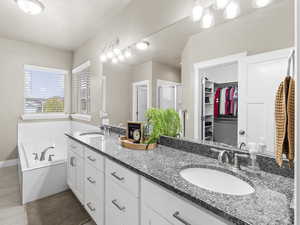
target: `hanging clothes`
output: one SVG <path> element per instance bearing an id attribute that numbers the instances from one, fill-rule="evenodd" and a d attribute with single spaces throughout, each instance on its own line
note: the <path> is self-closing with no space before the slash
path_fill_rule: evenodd
<path id="1" fill-rule="evenodd" d="M 220 100 L 221 88 L 217 88 L 215 93 L 214 100 L 214 117 L 218 117 L 219 116 L 219 112 Z"/>
<path id="2" fill-rule="evenodd" d="M 226 90 L 227 90 L 226 88 L 222 88 L 221 90 L 220 99 L 220 108 L 219 112 L 221 112 L 218 114 L 222 115 L 225 115 L 226 101 Z"/>
<path id="3" fill-rule="evenodd" d="M 234 114 L 234 97 L 235 89 L 233 86 L 230 91 L 230 95 L 229 93 L 230 97 L 229 95 L 230 105 L 229 114 L 232 115 Z"/>
<path id="4" fill-rule="evenodd" d="M 289 161 L 289 166 L 292 167 L 294 159 L 294 138 L 295 130 L 294 126 L 295 118 L 295 82 L 293 78 L 288 75 L 283 82 L 282 81 L 277 91 L 275 103 L 275 111 L 276 133 L 276 161 L 279 166 L 282 166 L 283 162 L 283 155 L 285 155 Z"/>
<path id="5" fill-rule="evenodd" d="M 234 100 L 233 112 L 233 116 L 237 117 L 238 113 L 238 89 L 235 89 L 234 91 L 233 102 Z"/>
<path id="6" fill-rule="evenodd" d="M 229 115 L 230 113 L 230 95 L 231 87 L 227 87 L 226 90 L 226 94 L 225 109 L 225 115 Z"/>

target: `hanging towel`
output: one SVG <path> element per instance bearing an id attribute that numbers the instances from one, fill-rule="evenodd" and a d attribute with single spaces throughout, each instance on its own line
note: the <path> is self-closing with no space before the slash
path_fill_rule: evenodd
<path id="1" fill-rule="evenodd" d="M 229 115 L 230 113 L 230 93 L 231 87 L 227 87 L 226 90 L 226 94 L 225 109 L 225 115 Z"/>
<path id="2" fill-rule="evenodd" d="M 215 93 L 214 100 L 214 117 L 218 117 L 219 115 L 219 108 L 220 98 L 221 88 L 217 88 Z"/>
<path id="3" fill-rule="evenodd" d="M 294 104 L 295 92 L 295 81 L 288 75 L 283 82 L 282 81 L 277 91 L 275 103 L 275 111 L 276 133 L 276 161 L 279 166 L 282 166 L 283 162 L 283 155 L 285 155 L 289 161 L 289 166 L 292 167 L 294 159 L 294 116 L 294 111 L 295 102 Z"/>

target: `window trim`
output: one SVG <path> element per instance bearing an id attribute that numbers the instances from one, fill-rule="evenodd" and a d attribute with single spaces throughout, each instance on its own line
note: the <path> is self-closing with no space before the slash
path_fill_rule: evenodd
<path id="1" fill-rule="evenodd" d="M 60 69 L 48 67 L 36 66 L 37 65 L 24 64 L 23 69 L 23 75 L 25 80 L 25 76 L 24 74 L 25 70 L 41 70 L 47 72 L 53 72 L 60 73 L 65 76 L 64 77 L 64 112 L 41 113 L 25 113 L 24 109 L 25 105 L 25 94 L 23 97 L 23 113 L 21 116 L 22 120 L 29 120 L 48 119 L 65 119 L 70 117 L 69 113 L 66 112 L 68 112 L 67 105 L 69 102 L 67 98 L 69 95 L 69 89 L 67 84 L 66 86 L 67 76 L 69 75 L 69 71 L 67 70 Z M 24 86 L 24 81 L 23 84 Z"/>

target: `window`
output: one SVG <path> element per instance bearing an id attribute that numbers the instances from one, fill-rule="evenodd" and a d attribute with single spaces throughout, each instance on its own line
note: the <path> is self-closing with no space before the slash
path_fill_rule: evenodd
<path id="1" fill-rule="evenodd" d="M 25 76 L 24 81 L 24 114 L 45 113 L 63 113 L 65 104 L 64 101 L 64 86 L 65 76 L 67 73 L 67 71 L 60 70 L 40 67 L 32 66 L 25 66 L 24 69 Z"/>
<path id="2" fill-rule="evenodd" d="M 76 114 L 89 114 L 90 112 L 90 63 L 89 61 L 76 68 L 72 71 L 72 112 Z"/>

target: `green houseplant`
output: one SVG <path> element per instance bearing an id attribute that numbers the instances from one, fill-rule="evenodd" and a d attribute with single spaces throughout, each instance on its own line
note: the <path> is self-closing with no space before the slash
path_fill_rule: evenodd
<path id="1" fill-rule="evenodd" d="M 181 130 L 181 126 L 179 114 L 173 109 L 169 109 L 163 110 L 164 109 L 150 108 L 152 109 L 148 109 L 145 115 L 147 120 L 147 124 L 146 126 L 148 130 L 148 136 L 145 141 L 148 144 L 156 143 L 158 140 L 160 136 L 165 135 L 163 136 L 168 136 L 175 137 L 179 135 Z"/>

